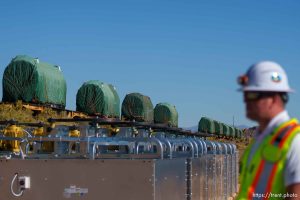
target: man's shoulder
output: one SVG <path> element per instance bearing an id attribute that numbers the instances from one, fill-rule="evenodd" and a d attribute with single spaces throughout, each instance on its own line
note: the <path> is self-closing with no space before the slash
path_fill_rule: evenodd
<path id="1" fill-rule="evenodd" d="M 293 155 L 298 155 L 296 156 L 300 161 L 300 155 L 299 157 L 300 153 L 300 130 L 294 137 L 291 142 L 289 150 L 288 157 L 289 157 Z"/>
<path id="2" fill-rule="evenodd" d="M 285 184 L 286 186 L 298 183 L 300 183 L 300 140 L 300 134 L 296 134 L 296 135 L 293 139 L 289 148 L 289 150 L 286 157 L 285 174 Z"/>
<path id="3" fill-rule="evenodd" d="M 299 149 L 300 147 L 300 129 L 294 137 L 292 141 L 291 146 L 294 146 L 292 145 L 298 146 Z"/>

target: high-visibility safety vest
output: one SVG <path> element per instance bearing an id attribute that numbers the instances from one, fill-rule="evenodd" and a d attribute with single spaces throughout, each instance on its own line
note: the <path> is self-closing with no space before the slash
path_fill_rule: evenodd
<path id="1" fill-rule="evenodd" d="M 283 199 L 286 193 L 286 189 L 284 185 L 284 168 L 286 161 L 287 154 L 293 139 L 300 131 L 300 126 L 296 119 L 292 119 L 276 127 L 272 133 L 265 137 L 255 152 L 254 152 L 251 160 L 247 160 L 253 143 L 246 149 L 242 158 L 241 167 L 240 181 L 241 185 L 240 191 L 237 199 L 245 200 L 256 199 Z"/>

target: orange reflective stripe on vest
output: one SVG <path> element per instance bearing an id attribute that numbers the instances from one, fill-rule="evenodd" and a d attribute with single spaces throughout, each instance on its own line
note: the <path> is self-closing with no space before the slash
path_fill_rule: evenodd
<path id="1" fill-rule="evenodd" d="M 278 163 L 274 164 L 274 166 L 272 170 L 271 175 L 268 180 L 268 183 L 267 188 L 265 192 L 265 194 L 269 194 L 271 192 L 273 180 L 277 171 L 277 169 Z M 280 142 L 278 146 L 279 146 L 280 149 L 282 149 L 284 143 L 291 134 L 298 126 L 297 124 L 292 124 L 292 128 L 289 130 L 288 131 L 284 136 Z M 273 144 L 276 138 L 275 139 L 276 135 L 272 140 L 272 144 Z M 270 199 L 268 198 L 263 198 L 266 199 Z"/>
<path id="2" fill-rule="evenodd" d="M 248 194 L 248 199 L 252 199 L 253 198 L 253 194 L 257 185 L 262 172 L 263 172 L 264 167 L 265 163 L 265 160 L 262 160 L 259 165 L 259 167 L 256 174 L 253 182 L 249 189 Z"/>
<path id="3" fill-rule="evenodd" d="M 283 126 L 279 128 L 271 139 L 270 144 L 273 145 L 277 138 L 283 134 L 285 134 L 284 135 L 279 144 L 279 148 L 282 148 L 283 145 L 286 140 L 295 129 L 296 128 L 298 127 L 296 121 L 292 121 L 289 123 L 287 123 L 283 125 Z M 265 159 L 261 159 L 261 160 L 258 167 L 254 177 L 253 181 L 251 185 L 248 189 L 248 199 L 253 199 L 253 195 L 254 193 L 257 189 L 258 184 L 262 174 L 263 174 L 266 162 L 266 160 Z M 276 173 L 277 173 L 277 163 L 274 163 L 272 167 L 271 173 L 267 179 L 268 180 L 266 189 L 264 194 L 269 194 L 268 191 L 269 193 L 272 189 L 272 183 Z"/>

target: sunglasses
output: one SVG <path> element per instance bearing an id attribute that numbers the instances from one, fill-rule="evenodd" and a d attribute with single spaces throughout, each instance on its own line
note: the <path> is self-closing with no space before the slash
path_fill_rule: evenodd
<path id="1" fill-rule="evenodd" d="M 254 101 L 264 98 L 268 97 L 272 97 L 277 93 L 271 92 L 244 92 L 244 100 L 247 101 Z"/>

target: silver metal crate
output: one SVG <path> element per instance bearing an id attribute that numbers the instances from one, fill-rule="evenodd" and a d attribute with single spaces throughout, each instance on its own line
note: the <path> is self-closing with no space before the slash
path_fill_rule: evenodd
<path id="1" fill-rule="evenodd" d="M 53 159 L 49 160 L 0 160 L 0 190 L 1 198 L 6 200 L 15 199 L 10 188 L 12 186 L 13 193 L 18 193 L 17 184 L 17 179 L 12 183 L 15 173 L 18 173 L 18 177 L 23 176 L 29 176 L 31 185 L 29 189 L 24 190 L 23 195 L 17 198 L 24 200 L 57 200 L 70 199 L 93 200 L 97 199 L 114 200 L 122 199 L 131 200 L 182 200 L 186 198 L 186 159 L 162 160 L 131 160 L 113 159 L 105 160 L 61 159 L 58 160 Z"/>
<path id="2" fill-rule="evenodd" d="M 166 137 L 162 135 L 150 138 L 144 137 L 87 137 L 73 138 L 68 136 L 15 138 L 1 137 L 6 140 L 17 140 L 21 141 L 23 152 L 16 156 L 11 152 L 1 152 L 0 167 L 0 199 L 49 200 L 56 199 L 95 199 L 116 200 L 120 199 L 133 200 L 204 200 L 208 199 L 217 200 L 226 199 L 237 191 L 238 165 L 238 154 L 235 145 L 221 143 L 190 137 Z M 40 151 L 41 143 L 50 141 L 54 143 L 54 152 L 47 153 Z M 18 189 L 26 186 L 19 184 L 25 180 L 31 182 L 23 192 Z M 33 150 L 28 147 L 32 144 Z M 76 148 L 71 148 L 74 143 Z"/>

